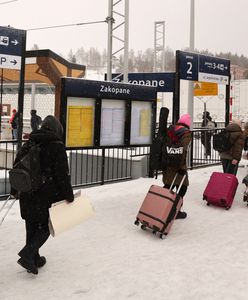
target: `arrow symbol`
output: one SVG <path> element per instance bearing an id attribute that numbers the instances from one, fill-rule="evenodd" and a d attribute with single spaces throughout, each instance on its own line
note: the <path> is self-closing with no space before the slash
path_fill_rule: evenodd
<path id="1" fill-rule="evenodd" d="M 16 40 L 14 40 L 10 42 L 15 45 L 19 44 L 20 43 Z"/>
<path id="2" fill-rule="evenodd" d="M 17 61 L 15 60 L 11 60 L 13 61 L 9 61 L 14 65 L 18 64 L 17 63 Z"/>

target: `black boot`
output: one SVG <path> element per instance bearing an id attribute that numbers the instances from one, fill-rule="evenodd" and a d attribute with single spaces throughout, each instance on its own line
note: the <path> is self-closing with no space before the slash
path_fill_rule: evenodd
<path id="1" fill-rule="evenodd" d="M 39 268 L 43 267 L 46 263 L 46 258 L 43 256 L 38 256 L 37 258 L 36 256 L 35 263 L 38 268 Z"/>
<path id="2" fill-rule="evenodd" d="M 185 219 L 187 217 L 187 213 L 185 212 L 179 211 L 176 217 L 176 219 Z"/>
<path id="3" fill-rule="evenodd" d="M 22 257 L 16 262 L 24 268 L 30 273 L 32 273 L 36 275 L 38 274 L 38 269 L 34 262 L 34 261 L 26 259 L 27 258 Z"/>

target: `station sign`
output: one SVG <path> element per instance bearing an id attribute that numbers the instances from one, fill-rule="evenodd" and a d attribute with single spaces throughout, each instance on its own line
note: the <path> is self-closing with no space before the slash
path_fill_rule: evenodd
<path id="1" fill-rule="evenodd" d="M 161 72 L 157 73 L 129 73 L 128 76 L 128 83 L 138 85 L 150 86 L 155 87 L 157 92 L 174 92 L 175 80 L 175 73 L 173 72 Z M 112 81 L 115 82 L 122 82 L 123 80 L 123 74 L 117 73 L 113 73 L 112 76 Z M 106 76 L 105 74 L 105 78 L 106 80 Z"/>
<path id="2" fill-rule="evenodd" d="M 23 47 L 24 42 L 26 37 L 26 31 L 12 28 L 10 27 L 1 27 L 0 25 L 0 68 L 13 69 L 20 70 L 21 68 L 21 59 L 24 54 Z"/>
<path id="3" fill-rule="evenodd" d="M 182 51 L 178 51 L 179 55 L 179 67 L 180 79 L 199 81 L 204 82 L 208 82 L 220 84 L 225 84 L 225 85 L 229 84 L 230 66 L 230 60 L 220 58 L 211 56 L 202 55 L 194 53 L 186 52 Z"/>

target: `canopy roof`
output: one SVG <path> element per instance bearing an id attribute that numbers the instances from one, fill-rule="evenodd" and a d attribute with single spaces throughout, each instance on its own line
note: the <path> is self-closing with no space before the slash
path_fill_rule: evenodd
<path id="1" fill-rule="evenodd" d="M 82 65 L 71 63 L 66 60 L 52 51 L 50 50 L 35 50 L 33 51 L 26 51 L 25 81 L 26 82 L 46 83 L 47 84 L 57 86 L 59 83 L 62 76 L 81 78 L 85 76 L 86 66 Z M 19 82 L 19 70 L 3 69 L 3 82 Z"/>

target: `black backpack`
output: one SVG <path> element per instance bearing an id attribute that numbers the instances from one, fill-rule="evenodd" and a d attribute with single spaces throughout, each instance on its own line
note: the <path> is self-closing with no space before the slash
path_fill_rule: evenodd
<path id="1" fill-rule="evenodd" d="M 164 144 L 162 160 L 162 165 L 163 169 L 166 169 L 166 167 L 171 167 L 180 168 L 184 162 L 186 157 L 186 152 L 180 140 L 181 135 L 183 135 L 185 131 L 185 128 L 183 128 L 176 133 L 173 125 L 168 128 L 168 133 L 165 144 Z"/>
<path id="2" fill-rule="evenodd" d="M 45 178 L 43 177 L 41 172 L 40 157 L 40 145 L 35 143 L 30 143 L 27 154 L 24 155 L 21 160 L 17 162 L 9 172 L 9 179 L 11 187 L 15 190 L 19 192 L 33 192 L 38 190 L 44 182 Z"/>
<path id="3" fill-rule="evenodd" d="M 232 146 L 232 142 L 231 144 L 230 137 L 231 135 L 229 131 L 223 130 L 222 131 L 213 135 L 213 146 L 214 150 L 218 151 L 219 152 L 223 152 L 228 151 Z"/>

